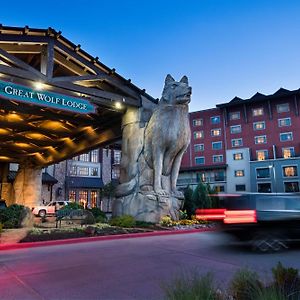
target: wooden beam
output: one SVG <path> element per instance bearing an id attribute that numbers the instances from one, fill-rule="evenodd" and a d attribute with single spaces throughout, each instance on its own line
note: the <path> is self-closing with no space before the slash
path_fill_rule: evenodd
<path id="1" fill-rule="evenodd" d="M 4 50 L 0 48 L 0 56 L 5 58 L 7 60 L 12 64 L 31 73 L 32 73 L 39 77 L 40 79 L 45 80 L 46 80 L 46 77 L 41 73 L 32 67 L 16 57 L 10 54 Z"/>
<path id="2" fill-rule="evenodd" d="M 35 45 L 29 44 L 17 44 L 1 43 L 0 41 L 0 48 L 4 50 L 9 53 L 12 53 L 17 54 L 15 53 L 24 54 L 37 54 L 41 53 L 42 49 L 42 48 L 44 44 Z M 1 36 L 0 39 L 1 41 Z"/>
<path id="3" fill-rule="evenodd" d="M 34 81 L 42 80 L 40 79 L 42 78 L 34 73 L 21 69 L 14 67 L 7 66 L 0 64 L 0 73 L 16 77 L 27 79 Z"/>

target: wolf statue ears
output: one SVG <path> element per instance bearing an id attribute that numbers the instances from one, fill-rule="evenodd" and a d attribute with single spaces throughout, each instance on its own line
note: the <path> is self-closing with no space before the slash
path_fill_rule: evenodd
<path id="1" fill-rule="evenodd" d="M 169 74 L 168 74 L 165 79 L 165 84 L 167 84 L 175 81 L 175 79 Z M 180 81 L 182 83 L 184 83 L 188 85 L 188 80 L 187 76 L 183 76 Z"/>

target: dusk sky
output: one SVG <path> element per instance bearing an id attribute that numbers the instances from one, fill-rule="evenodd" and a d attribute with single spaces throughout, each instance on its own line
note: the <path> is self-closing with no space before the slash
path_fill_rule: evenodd
<path id="1" fill-rule="evenodd" d="M 213 107 L 217 104 L 229 101 L 236 96 L 243 98 L 249 98 L 258 91 L 265 94 L 272 94 L 281 87 L 292 89 L 300 89 L 300 1 L 231 0 L 165 1 L 94 1 L 62 0 L 60 1 L 20 1 L 6 2 L 5 8 L 0 11 L 0 23 L 9 26 L 26 26 L 37 28 L 53 28 L 61 31 L 64 36 L 76 44 L 81 44 L 82 48 L 93 56 L 98 56 L 102 62 L 126 78 L 131 78 L 132 82 L 156 98 L 160 98 L 165 76 L 169 73 L 178 80 L 184 75 L 188 75 L 193 91 L 190 112 Z"/>

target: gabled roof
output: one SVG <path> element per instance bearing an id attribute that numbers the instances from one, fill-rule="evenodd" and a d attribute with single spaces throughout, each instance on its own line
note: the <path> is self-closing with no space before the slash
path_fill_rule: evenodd
<path id="1" fill-rule="evenodd" d="M 42 174 L 42 183 L 45 184 L 52 184 L 52 185 L 57 183 L 59 181 L 54 177 L 49 174 L 50 173 L 44 172 Z M 15 171 L 9 171 L 7 178 L 8 182 L 14 182 L 15 178 L 16 178 L 17 172 Z"/>

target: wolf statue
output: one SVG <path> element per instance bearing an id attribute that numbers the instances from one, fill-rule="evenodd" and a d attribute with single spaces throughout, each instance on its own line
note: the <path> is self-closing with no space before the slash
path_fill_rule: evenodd
<path id="1" fill-rule="evenodd" d="M 134 216 L 138 220 L 157 223 L 163 216 L 168 215 L 177 220 L 179 216 L 179 211 L 183 202 L 183 194 L 176 189 L 176 184 L 182 157 L 190 142 L 191 137 L 188 113 L 188 105 L 191 99 L 191 88 L 188 84 L 188 78 L 185 76 L 178 82 L 173 79 L 171 75 L 167 75 L 161 99 L 146 122 L 141 121 L 146 118 L 142 116 L 138 116 L 138 122 L 132 123 L 123 128 L 123 136 L 120 185 L 117 187 L 116 196 L 113 206 L 113 215 L 117 216 L 126 214 Z"/>

